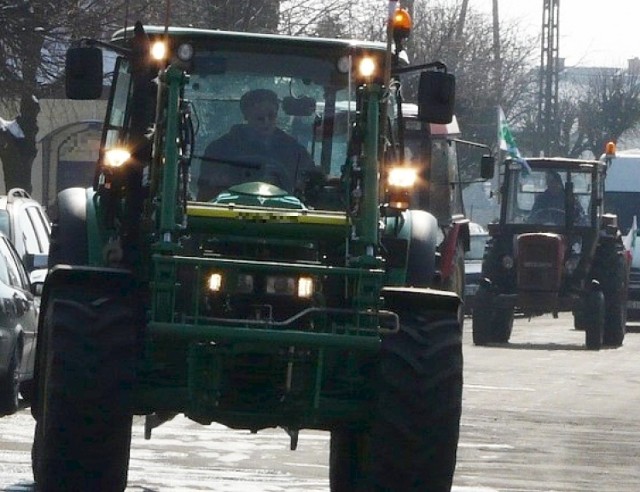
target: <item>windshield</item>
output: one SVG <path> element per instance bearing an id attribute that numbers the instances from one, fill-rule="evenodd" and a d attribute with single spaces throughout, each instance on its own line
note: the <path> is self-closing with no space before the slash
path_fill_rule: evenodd
<path id="1" fill-rule="evenodd" d="M 470 248 L 465 254 L 465 260 L 482 260 L 484 256 L 484 252 L 486 243 L 489 237 L 489 234 L 471 234 L 470 237 Z"/>
<path id="2" fill-rule="evenodd" d="M 609 191 L 605 191 L 605 212 L 617 214 L 618 224 L 623 234 L 627 234 L 632 225 L 634 217 L 640 218 L 640 193 L 631 192 Z"/>
<path id="3" fill-rule="evenodd" d="M 592 175 L 590 170 L 583 171 L 545 168 L 541 169 L 532 169 L 529 173 L 515 168 L 509 172 L 509 182 L 506 209 L 506 222 L 514 224 L 533 224 L 562 226 L 566 224 L 567 215 L 564 210 L 568 207 L 574 224 L 586 226 L 590 223 L 590 208 L 592 185 Z"/>
<path id="4" fill-rule="evenodd" d="M 348 123 L 347 112 L 350 96 L 347 76 L 337 73 L 334 62 L 320 58 L 278 54 L 228 51 L 199 51 L 193 64 L 194 68 L 185 91 L 185 97 L 191 104 L 195 130 L 194 158 L 192 164 L 191 194 L 199 200 L 210 200 L 231 185 L 252 181 L 263 181 L 271 183 L 296 195 L 310 175 L 338 176 L 346 158 Z M 341 119 L 335 118 L 336 107 L 340 108 Z"/>

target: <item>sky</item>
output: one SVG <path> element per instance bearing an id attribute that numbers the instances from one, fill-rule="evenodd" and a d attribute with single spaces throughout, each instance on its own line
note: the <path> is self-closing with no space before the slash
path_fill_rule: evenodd
<path id="1" fill-rule="evenodd" d="M 565 66 L 590 66 L 627 67 L 629 58 L 640 57 L 640 0 L 557 0 L 559 4 L 559 57 L 565 59 Z M 544 0 L 498 0 L 500 20 L 504 22 L 515 22 L 533 36 L 540 36 L 542 29 L 542 13 Z M 469 7 L 491 15 L 493 0 L 469 0 Z"/>

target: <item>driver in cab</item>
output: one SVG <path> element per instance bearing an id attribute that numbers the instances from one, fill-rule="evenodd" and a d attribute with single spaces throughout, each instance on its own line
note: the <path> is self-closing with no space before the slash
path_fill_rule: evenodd
<path id="1" fill-rule="evenodd" d="M 305 177 L 316 170 L 313 160 L 308 152 L 296 139 L 277 127 L 276 123 L 279 107 L 279 100 L 276 93 L 267 89 L 256 89 L 245 93 L 240 100 L 240 108 L 246 123 L 235 125 L 225 134 L 210 143 L 205 150 L 206 160 L 219 161 L 229 165 L 224 168 L 235 167 L 236 176 L 231 185 L 244 181 L 266 181 L 291 192 L 302 189 Z M 221 191 L 221 184 L 229 179 L 221 175 L 225 173 L 215 162 L 203 163 L 198 183 L 198 200 L 209 200 L 215 197 L 217 191 Z M 250 171 L 262 168 L 261 175 L 257 178 Z M 242 169 L 248 179 L 243 179 Z"/>
<path id="2" fill-rule="evenodd" d="M 547 213 L 564 214 L 565 210 L 565 189 L 560 174 L 554 171 L 548 171 L 546 174 L 546 190 L 536 196 L 529 218 L 529 222 L 536 222 Z M 584 210 L 578 201 L 576 197 L 572 197 L 574 212 L 574 220 L 577 222 L 582 222 L 586 219 Z"/>

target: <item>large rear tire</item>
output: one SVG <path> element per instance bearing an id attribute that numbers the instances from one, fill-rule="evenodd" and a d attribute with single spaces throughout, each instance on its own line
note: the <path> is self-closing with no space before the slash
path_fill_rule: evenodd
<path id="1" fill-rule="evenodd" d="M 114 297 L 97 289 L 91 294 L 85 289 L 81 295 L 69 296 L 65 299 L 50 298 L 47 303 L 44 324 L 47 351 L 41 357 L 38 410 L 32 457 L 34 476 L 39 490 L 50 492 L 77 490 L 123 491 L 126 487 L 130 447 L 132 416 L 128 399 L 135 375 L 136 320 L 134 309 L 125 299 Z"/>

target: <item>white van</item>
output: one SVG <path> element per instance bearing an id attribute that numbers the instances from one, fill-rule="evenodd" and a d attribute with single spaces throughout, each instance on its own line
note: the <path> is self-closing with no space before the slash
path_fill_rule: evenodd
<path id="1" fill-rule="evenodd" d="M 627 306 L 627 316 L 629 320 L 640 320 L 640 238 L 635 239 L 635 231 L 630 231 L 634 223 L 634 217 L 636 217 L 636 224 L 640 223 L 640 148 L 616 152 L 615 156 L 611 159 L 605 182 L 605 211 L 617 214 L 619 227 L 623 235 L 627 236 L 625 241 L 630 249 L 632 258 Z"/>

